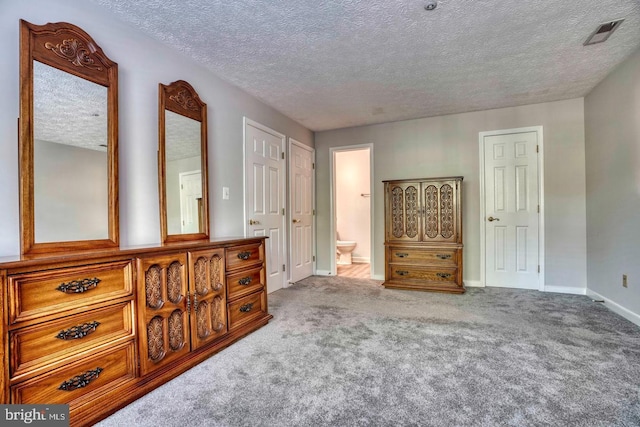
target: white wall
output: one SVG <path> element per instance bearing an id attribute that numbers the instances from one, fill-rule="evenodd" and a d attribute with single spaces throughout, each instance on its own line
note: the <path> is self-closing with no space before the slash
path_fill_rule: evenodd
<path id="1" fill-rule="evenodd" d="M 359 150 L 335 152 L 335 172 L 336 228 L 341 240 L 355 241 L 357 245 L 352 254 L 355 262 L 370 262 L 370 236 L 371 216 L 370 197 L 361 196 L 370 192 L 370 155 L 368 149 Z"/>
<path id="2" fill-rule="evenodd" d="M 384 277 L 384 200 L 382 180 L 463 175 L 463 209 L 464 277 L 465 281 L 480 281 L 480 267 L 479 132 L 542 125 L 544 134 L 545 230 L 546 238 L 545 242 L 546 286 L 574 287 L 578 293 L 586 289 L 586 228 L 585 195 L 584 118 L 584 100 L 582 98 L 556 102 L 475 112 L 321 132 L 316 134 L 317 206 L 317 269 L 330 271 L 329 212 L 329 147 L 370 143 L 374 146 L 374 233 L 372 247 L 375 277 Z"/>
<path id="3" fill-rule="evenodd" d="M 634 321 L 640 324 L 640 204 L 640 49 L 618 67 L 585 98 L 586 173 L 587 203 L 587 251 L 588 267 L 587 272 L 588 288 L 620 308 L 636 313 Z M 622 286 L 622 274 L 628 274 L 628 289 Z"/>
<path id="4" fill-rule="evenodd" d="M 162 45 L 120 21 L 100 6 L 81 0 L 34 0 L 4 1 L 0 2 L 0 74 L 4 83 L 4 92 L 0 100 L 0 210 L 0 256 L 18 254 L 20 249 L 19 222 L 17 129 L 16 120 L 19 114 L 19 18 L 37 24 L 65 21 L 79 26 L 89 33 L 111 59 L 119 64 L 120 233 L 122 246 L 160 243 L 157 171 L 158 83 L 167 84 L 180 79 L 188 81 L 208 106 L 210 224 L 213 236 L 240 236 L 243 231 L 243 115 L 312 147 L 313 133 L 235 87 L 223 81 L 181 54 Z M 230 200 L 222 200 L 222 186 L 230 187 Z"/>

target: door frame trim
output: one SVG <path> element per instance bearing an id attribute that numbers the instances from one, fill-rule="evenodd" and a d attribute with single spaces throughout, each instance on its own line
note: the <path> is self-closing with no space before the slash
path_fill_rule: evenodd
<path id="1" fill-rule="evenodd" d="M 309 146 L 302 143 L 291 137 L 288 137 L 288 151 L 287 155 L 288 159 L 288 168 L 289 174 L 293 169 L 292 164 L 291 147 L 294 145 L 311 153 L 312 161 L 315 166 L 315 148 Z M 288 206 L 286 218 L 287 218 L 287 226 L 291 227 L 291 217 L 293 210 L 292 201 L 291 180 L 291 176 L 287 175 L 287 202 Z M 312 255 L 313 259 L 312 264 L 312 274 L 316 274 L 316 217 L 315 213 L 312 217 Z M 289 239 L 288 262 L 289 268 L 287 282 L 289 284 L 294 284 L 291 282 L 293 259 L 293 233 L 288 232 Z M 315 167 L 312 168 L 311 187 L 312 208 L 315 212 L 316 207 L 315 186 L 316 175 L 315 171 Z"/>
<path id="2" fill-rule="evenodd" d="M 243 116 L 243 138 L 242 142 L 243 158 L 243 228 L 244 236 L 247 237 L 248 230 L 247 207 L 247 158 L 246 147 L 247 125 L 250 125 L 263 131 L 271 134 L 277 137 L 281 140 L 281 151 L 286 154 L 286 136 L 260 123 Z M 289 271 L 288 242 L 288 232 L 286 220 L 287 215 L 282 215 L 282 219 L 281 223 L 283 232 L 282 246 L 283 254 L 283 261 L 285 264 L 285 269 Z M 281 187 L 279 190 L 281 193 L 283 204 L 286 213 L 286 195 L 288 171 L 287 163 L 284 159 L 280 159 L 283 169 L 283 177 Z M 284 271 L 282 275 L 282 279 L 281 288 L 285 288 L 289 286 L 288 279 L 288 272 Z"/>
<path id="3" fill-rule="evenodd" d="M 336 214 L 335 187 L 335 154 L 338 152 L 357 151 L 358 150 L 369 149 L 370 185 L 370 239 L 371 243 L 370 252 L 370 277 L 374 279 L 376 246 L 373 244 L 374 240 L 375 224 L 374 216 L 375 198 L 374 175 L 374 143 L 361 144 L 332 147 L 329 148 L 330 173 L 330 210 L 331 214 L 330 219 L 330 271 L 330 275 L 337 275 L 337 264 L 335 255 L 337 251 L 336 230 L 335 218 Z"/>
<path id="4" fill-rule="evenodd" d="M 479 174 L 480 190 L 480 215 L 479 219 L 480 229 L 480 267 L 481 271 L 480 284 L 481 287 L 486 287 L 486 261 L 485 244 L 486 246 L 485 225 L 486 210 L 485 201 L 485 181 L 484 177 L 485 173 L 484 157 L 485 153 L 484 144 L 484 138 L 488 136 L 533 132 L 537 132 L 538 145 L 539 149 L 537 158 L 538 176 L 538 192 L 540 211 L 538 218 L 538 263 L 540 267 L 540 271 L 538 275 L 538 291 L 545 291 L 545 255 L 544 237 L 545 233 L 544 224 L 544 166 L 543 125 L 536 126 L 499 130 L 479 132 L 479 156 L 480 170 Z"/>

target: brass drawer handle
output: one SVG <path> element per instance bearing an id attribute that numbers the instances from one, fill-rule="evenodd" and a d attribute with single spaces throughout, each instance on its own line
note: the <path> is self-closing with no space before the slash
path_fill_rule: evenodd
<path id="1" fill-rule="evenodd" d="M 97 287 L 101 280 L 97 278 L 91 279 L 88 278 L 80 280 L 75 280 L 67 283 L 63 283 L 59 285 L 56 289 L 64 293 L 71 294 L 78 293 L 82 293 Z"/>
<path id="2" fill-rule="evenodd" d="M 409 272 L 408 271 L 400 270 L 396 270 L 396 273 L 401 276 L 404 276 L 409 274 Z"/>
<path id="3" fill-rule="evenodd" d="M 437 254 L 436 256 L 441 259 L 443 260 L 448 259 L 449 259 L 453 256 L 450 254 Z"/>
<path id="4" fill-rule="evenodd" d="M 402 253 L 396 252 L 396 254 L 395 255 L 400 258 L 404 258 L 409 256 L 409 254 L 407 253 Z"/>
<path id="5" fill-rule="evenodd" d="M 243 305 L 239 308 L 240 313 L 241 312 L 242 312 L 246 313 L 251 311 L 253 307 L 253 303 L 248 303 Z"/>
<path id="6" fill-rule="evenodd" d="M 252 281 L 252 278 L 250 277 L 245 277 L 238 280 L 239 285 L 245 286 L 249 285 Z"/>
<path id="7" fill-rule="evenodd" d="M 72 391 L 88 386 L 93 380 L 97 379 L 99 375 L 104 369 L 100 367 L 95 368 L 97 369 L 90 370 L 80 375 L 74 377 L 68 380 L 63 382 L 57 389 L 67 391 Z"/>
<path id="8" fill-rule="evenodd" d="M 81 325 L 74 326 L 66 330 L 59 332 L 55 337 L 62 340 L 70 340 L 79 339 L 83 338 L 92 333 L 95 332 L 100 323 L 96 321 L 91 321 L 93 322 L 88 322 Z"/>
<path id="9" fill-rule="evenodd" d="M 237 257 L 240 259 L 244 260 L 248 260 L 250 258 L 251 254 L 252 253 L 248 251 L 245 251 L 238 253 Z"/>
<path id="10" fill-rule="evenodd" d="M 453 275 L 449 273 L 437 273 L 436 275 L 441 278 L 443 279 L 447 279 L 451 277 Z"/>

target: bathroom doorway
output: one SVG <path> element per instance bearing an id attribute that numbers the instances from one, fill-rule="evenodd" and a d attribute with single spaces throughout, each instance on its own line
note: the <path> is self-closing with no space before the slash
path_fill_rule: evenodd
<path id="1" fill-rule="evenodd" d="M 373 259 L 372 237 L 372 208 L 373 204 L 372 171 L 373 148 L 372 144 L 331 148 L 332 174 L 332 238 L 333 245 L 332 274 L 345 277 L 370 278 L 373 270 L 371 263 Z"/>

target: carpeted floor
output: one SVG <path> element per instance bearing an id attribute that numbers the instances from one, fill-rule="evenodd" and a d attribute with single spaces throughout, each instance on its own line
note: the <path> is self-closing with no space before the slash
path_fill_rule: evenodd
<path id="1" fill-rule="evenodd" d="M 640 426 L 640 328 L 585 296 L 566 295 L 493 288 L 471 288 L 463 295 L 387 290 L 374 281 L 333 277 L 312 277 L 269 295 L 270 312 L 275 316 L 271 323 L 104 420 L 99 426 L 502 426 Z"/>

